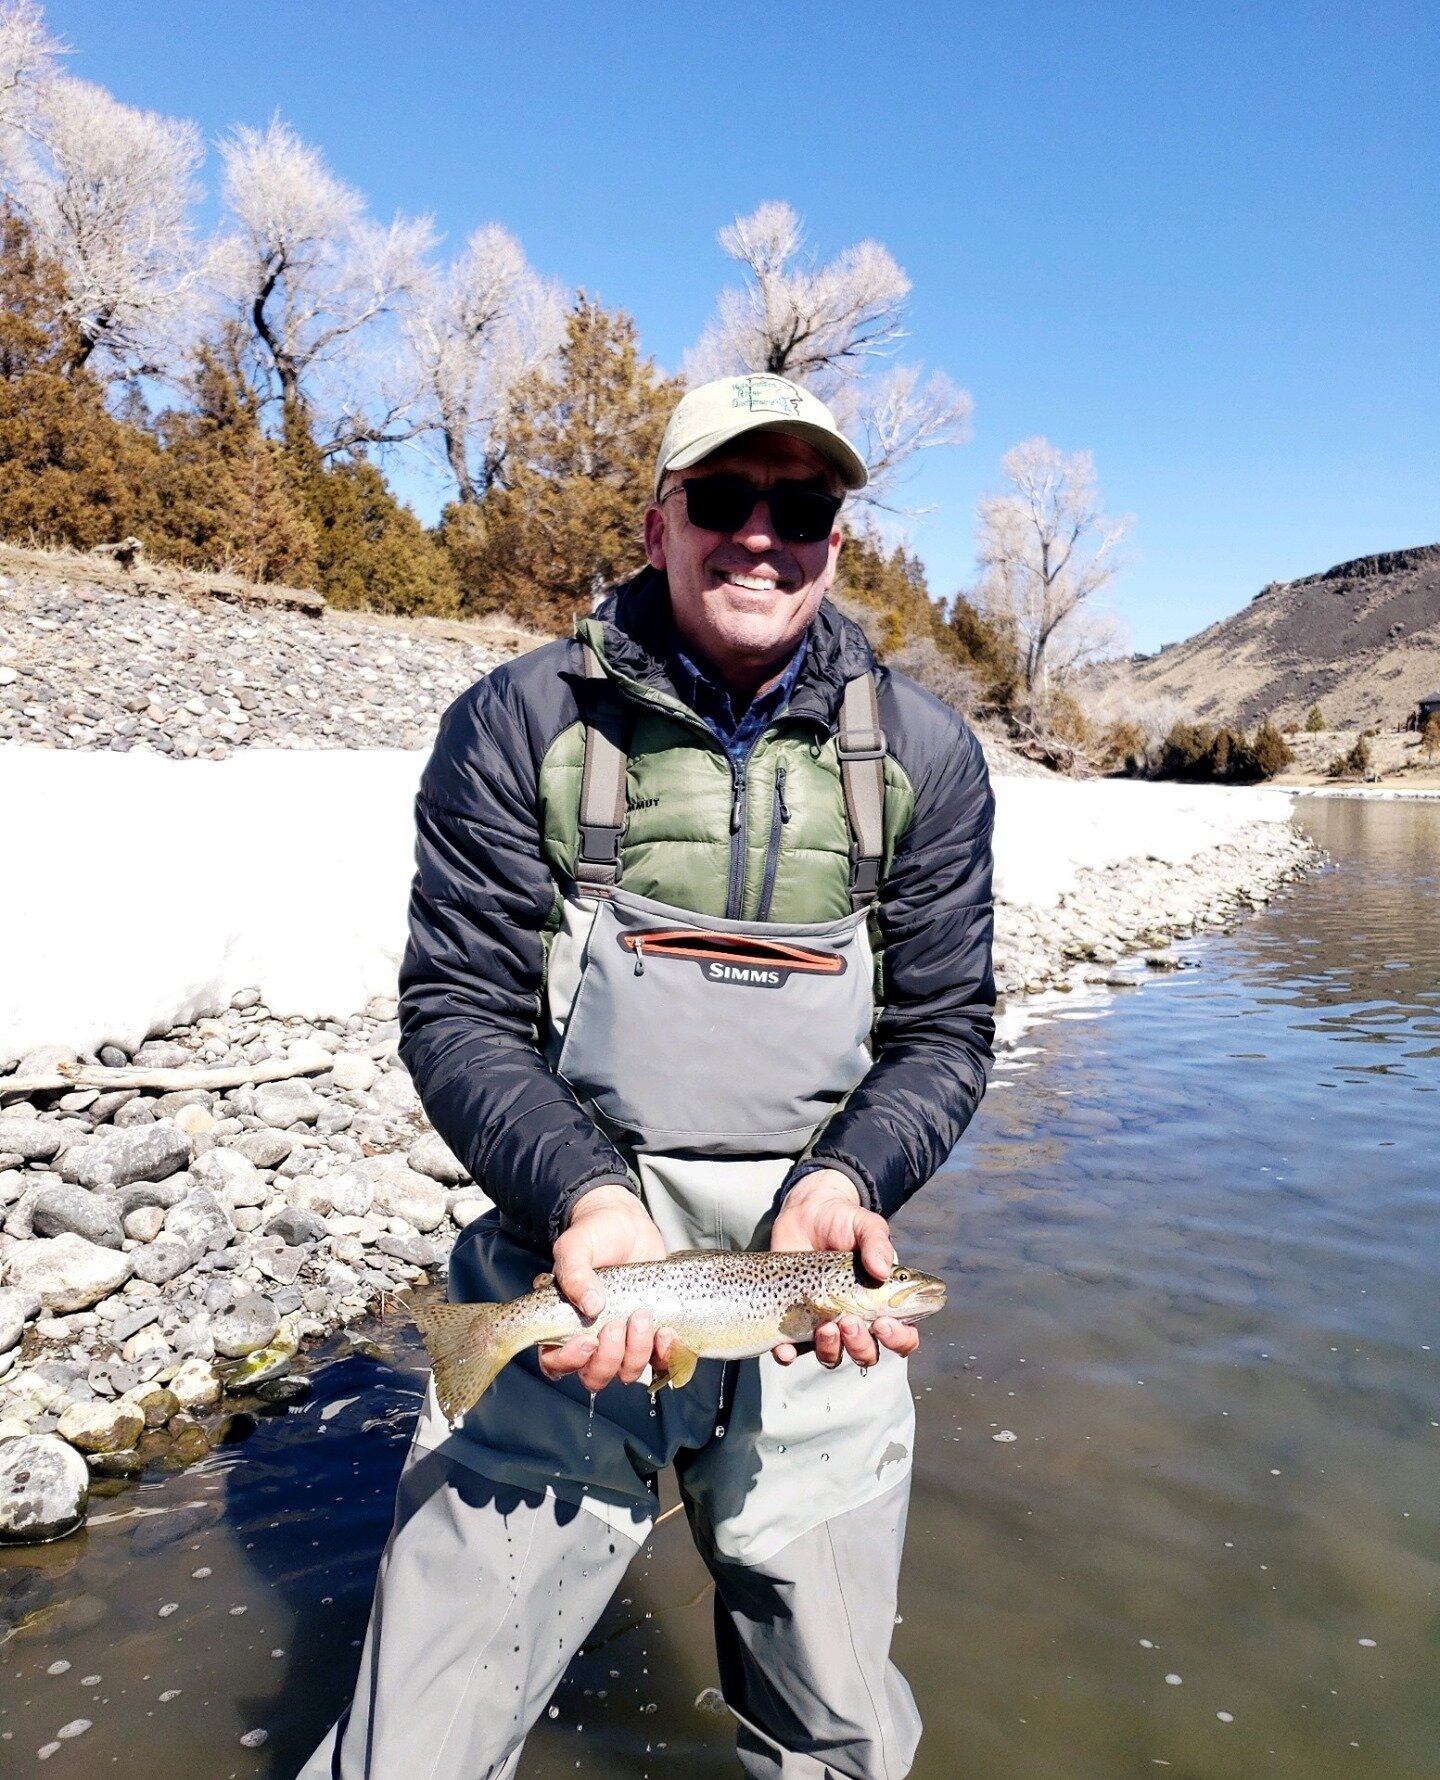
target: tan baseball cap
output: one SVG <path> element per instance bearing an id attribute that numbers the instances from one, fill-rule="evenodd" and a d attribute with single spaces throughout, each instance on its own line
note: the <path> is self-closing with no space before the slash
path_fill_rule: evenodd
<path id="1" fill-rule="evenodd" d="M 655 480 L 656 495 L 666 472 L 690 467 L 740 436 L 753 431 L 775 432 L 801 439 L 815 448 L 835 469 L 844 488 L 853 491 L 865 487 L 869 477 L 865 461 L 838 428 L 828 407 L 810 392 L 776 374 L 760 373 L 721 378 L 688 391 L 673 411 L 658 452 Z"/>

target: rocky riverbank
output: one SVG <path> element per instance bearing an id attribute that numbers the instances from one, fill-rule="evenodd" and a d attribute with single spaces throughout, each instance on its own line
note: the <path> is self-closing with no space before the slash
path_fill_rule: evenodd
<path id="1" fill-rule="evenodd" d="M 273 1018 L 254 990 L 237 994 L 227 1012 L 143 1045 L 130 1057 L 110 1046 L 88 1065 L 97 1080 L 143 1074 L 147 1087 L 54 1087 L 57 1076 L 86 1068 L 74 1052 L 53 1046 L 28 1054 L 0 1083 L 0 1265 L 0 1538 L 52 1537 L 79 1522 L 88 1474 L 130 1476 L 152 1463 L 186 1463 L 210 1450 L 236 1392 L 283 1393 L 301 1388 L 285 1378 L 304 1343 L 364 1316 L 441 1266 L 459 1229 L 488 1205 L 426 1121 L 397 1053 L 393 1002 L 375 1002 L 350 1020 L 313 1023 Z M 180 1086 L 197 1075 L 232 1080 L 226 1087 Z"/>

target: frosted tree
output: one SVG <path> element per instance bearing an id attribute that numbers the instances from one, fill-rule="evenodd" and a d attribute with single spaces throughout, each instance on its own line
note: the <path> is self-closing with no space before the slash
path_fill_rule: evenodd
<path id="1" fill-rule="evenodd" d="M 1107 519 L 1101 510 L 1093 459 L 1087 451 L 1065 455 L 1043 437 L 1033 437 L 1010 449 L 1001 461 L 1008 488 L 1002 493 L 984 496 L 979 503 L 978 555 L 982 570 L 978 599 L 989 617 L 1012 628 L 1017 641 L 1021 679 L 1032 704 L 1043 704 L 1050 690 L 1075 667 L 1111 646 L 1117 634 L 1114 620 L 1096 613 L 1088 602 L 1114 579 L 1120 568 L 1119 548 L 1133 521 Z"/>
<path id="2" fill-rule="evenodd" d="M 0 6 L 0 180 L 13 175 L 23 166 L 29 145 L 36 138 L 36 112 L 40 95 L 53 73 L 63 48 L 46 28 L 42 8 L 32 0 L 8 0 Z"/>
<path id="3" fill-rule="evenodd" d="M 224 247 L 221 281 L 253 337 L 260 376 L 290 425 L 302 418 L 324 456 L 411 439 L 420 429 L 413 378 L 400 375 L 399 316 L 425 279 L 425 258 L 435 241 L 430 220 L 398 218 L 386 227 L 367 217 L 363 197 L 329 170 L 321 156 L 278 117 L 263 131 L 240 125 L 222 145 L 224 195 L 232 227 Z"/>
<path id="4" fill-rule="evenodd" d="M 821 265 L 807 249 L 801 220 L 789 204 L 772 200 L 724 227 L 717 237 L 722 248 L 742 269 L 742 286 L 721 292 L 714 315 L 686 360 L 685 373 L 691 384 L 739 371 L 772 372 L 806 385 L 830 404 L 840 422 L 862 440 L 873 479 L 866 498 L 882 506 L 901 466 L 922 448 L 962 442 L 968 435 L 971 398 L 938 374 L 922 382 L 918 370 L 890 362 L 905 337 L 904 310 L 912 283 L 885 246 L 865 240 Z"/>
<path id="5" fill-rule="evenodd" d="M 196 177 L 205 157 L 202 139 L 195 125 L 125 105 L 97 85 L 56 75 L 41 85 L 32 121 L 33 149 L 13 183 L 14 197 L 43 248 L 60 264 L 67 288 L 66 307 L 74 344 L 65 368 L 70 372 L 94 360 L 107 375 L 131 377 L 161 373 L 183 354 L 203 264 L 191 212 L 201 192 Z"/>
<path id="6" fill-rule="evenodd" d="M 443 273 L 431 274 L 406 321 L 406 332 L 420 390 L 419 416 L 435 435 L 461 503 L 478 502 L 501 477 L 505 460 L 505 439 L 517 389 L 524 378 L 551 365 L 565 336 L 567 302 L 559 284 L 540 277 L 529 265 L 520 242 L 503 228 L 492 224 L 473 233 L 462 255 Z"/>

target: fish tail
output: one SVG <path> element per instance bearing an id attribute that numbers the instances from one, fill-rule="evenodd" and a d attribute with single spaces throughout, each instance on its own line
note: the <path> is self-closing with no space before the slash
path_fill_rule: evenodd
<path id="1" fill-rule="evenodd" d="M 431 1360 L 437 1397 L 446 1420 L 454 1421 L 468 1412 L 524 1343 L 515 1341 L 504 1325 L 511 1307 L 507 1304 L 446 1303 L 410 1308 L 410 1314 L 422 1334 Z"/>

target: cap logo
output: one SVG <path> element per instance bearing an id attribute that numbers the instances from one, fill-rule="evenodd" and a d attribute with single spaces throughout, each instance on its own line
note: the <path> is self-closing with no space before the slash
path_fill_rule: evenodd
<path id="1" fill-rule="evenodd" d="M 746 409 L 752 412 L 772 412 L 791 417 L 801 414 L 801 397 L 794 387 L 779 377 L 767 374 L 754 374 L 732 382 L 732 408 Z"/>

